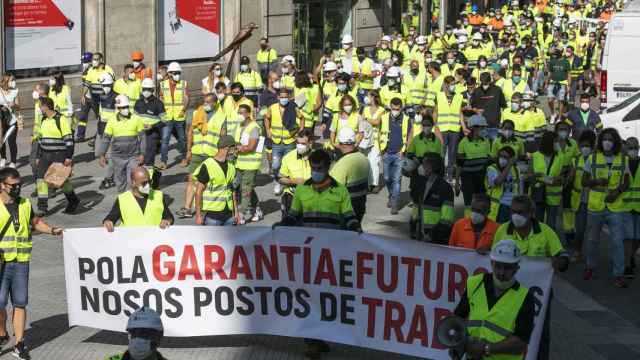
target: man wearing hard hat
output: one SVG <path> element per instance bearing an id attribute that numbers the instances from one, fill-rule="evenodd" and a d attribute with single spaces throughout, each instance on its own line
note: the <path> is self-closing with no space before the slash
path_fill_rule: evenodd
<path id="1" fill-rule="evenodd" d="M 467 343 L 466 348 L 467 359 L 524 359 L 526 350 L 534 327 L 535 305 L 535 299 L 533 294 L 516 280 L 515 276 L 518 271 L 521 258 L 520 250 L 513 240 L 501 240 L 492 250 L 490 254 L 492 273 L 473 275 L 467 279 L 466 290 L 454 312 L 458 316 L 466 320 L 468 334 L 470 338 Z M 454 350 L 450 350 L 451 359 L 459 359 L 462 354 L 457 354 Z"/>
<path id="2" fill-rule="evenodd" d="M 153 310 L 145 306 L 132 313 L 127 323 L 126 330 L 129 334 L 129 342 L 127 351 L 121 354 L 108 357 L 104 360 L 144 360 L 148 359 L 161 360 L 167 359 L 159 353 L 157 349 L 159 344 L 163 337 L 164 329 L 160 316 Z"/>

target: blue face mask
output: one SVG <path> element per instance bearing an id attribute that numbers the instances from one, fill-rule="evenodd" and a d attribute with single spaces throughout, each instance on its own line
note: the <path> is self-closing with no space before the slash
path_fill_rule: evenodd
<path id="1" fill-rule="evenodd" d="M 513 76 L 512 78 L 513 82 L 517 84 L 518 83 L 521 81 L 521 77 L 519 76 Z"/>
<path id="2" fill-rule="evenodd" d="M 153 352 L 152 347 L 152 340 L 147 338 L 139 337 L 134 337 L 129 341 L 128 352 L 134 360 L 140 360 L 144 359 L 149 356 Z"/>
<path id="3" fill-rule="evenodd" d="M 324 181 L 327 175 L 325 172 L 311 171 L 311 177 L 313 182 L 318 183 Z"/>
<path id="4" fill-rule="evenodd" d="M 280 98 L 279 101 L 282 106 L 284 106 L 288 105 L 289 101 L 289 99 L 287 98 Z"/>

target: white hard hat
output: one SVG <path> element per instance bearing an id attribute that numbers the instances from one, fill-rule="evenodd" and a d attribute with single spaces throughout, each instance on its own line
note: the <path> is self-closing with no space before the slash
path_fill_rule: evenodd
<path id="1" fill-rule="evenodd" d="M 337 71 L 337 66 L 335 62 L 331 61 L 325 63 L 323 67 L 323 71 L 325 72 L 332 71 Z"/>
<path id="2" fill-rule="evenodd" d="M 390 36 L 388 35 L 384 35 L 381 40 L 384 41 L 391 42 L 392 40 Z"/>
<path id="3" fill-rule="evenodd" d="M 553 22 L 553 24 L 555 27 L 559 27 L 562 25 L 562 21 L 561 18 L 555 18 Z"/>
<path id="4" fill-rule="evenodd" d="M 501 67 L 505 68 L 508 67 L 509 63 L 509 60 L 505 58 L 506 59 L 501 59 L 500 62 Z"/>
<path id="5" fill-rule="evenodd" d="M 354 130 L 350 127 L 347 126 L 342 128 L 338 131 L 337 138 L 339 143 L 342 144 L 355 144 L 356 138 L 356 134 Z"/>
<path id="6" fill-rule="evenodd" d="M 423 45 L 427 43 L 426 37 L 422 35 L 421 35 L 417 37 L 416 42 L 419 45 Z"/>
<path id="7" fill-rule="evenodd" d="M 477 32 L 473 35 L 472 39 L 475 40 L 481 40 L 479 41 L 483 40 L 483 37 L 481 33 Z"/>
<path id="8" fill-rule="evenodd" d="M 144 79 L 143 80 L 141 86 L 143 89 L 150 88 L 155 88 L 155 86 L 154 81 L 150 78 L 146 78 Z"/>
<path id="9" fill-rule="evenodd" d="M 103 85 L 110 85 L 114 84 L 114 80 L 113 78 L 110 74 L 106 73 L 102 75 L 100 79 L 100 83 Z"/>
<path id="10" fill-rule="evenodd" d="M 181 72 L 182 70 L 180 64 L 177 62 L 171 62 L 168 67 L 167 70 L 169 72 Z"/>
<path id="11" fill-rule="evenodd" d="M 460 44 L 466 43 L 468 40 L 466 36 L 464 35 L 462 35 L 458 37 L 457 42 Z"/>
<path id="12" fill-rule="evenodd" d="M 351 35 L 347 34 L 343 36 L 342 40 L 342 44 L 348 44 L 353 43 L 353 39 Z"/>
<path id="13" fill-rule="evenodd" d="M 399 77 L 400 75 L 400 71 L 398 67 L 394 66 L 390 68 L 389 68 L 386 74 L 387 77 Z"/>
<path id="14" fill-rule="evenodd" d="M 490 258 L 494 261 L 502 263 L 506 263 L 511 264 L 519 263 L 521 256 L 521 252 L 514 241 L 509 239 L 505 239 L 500 241 L 491 251 Z"/>
<path id="15" fill-rule="evenodd" d="M 295 65 L 295 58 L 291 55 L 287 55 L 282 58 L 282 62 L 288 62 L 292 64 L 293 65 Z"/>
<path id="16" fill-rule="evenodd" d="M 116 107 L 127 107 L 130 105 L 129 102 L 129 98 L 125 95 L 118 95 L 115 100 Z"/>

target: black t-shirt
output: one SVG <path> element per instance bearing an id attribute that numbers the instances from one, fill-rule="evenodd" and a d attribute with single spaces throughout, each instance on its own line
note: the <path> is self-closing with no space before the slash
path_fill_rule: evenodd
<path id="1" fill-rule="evenodd" d="M 209 211 L 205 212 L 205 216 L 211 219 L 221 221 L 225 221 L 233 216 L 232 209 L 230 209 L 228 205 L 225 205 L 225 209 L 221 211 L 215 212 L 211 212 Z M 204 184 L 205 186 L 209 183 L 210 179 L 208 170 L 205 164 L 203 163 L 198 174 L 196 176 L 198 182 Z M 214 159 L 221 168 L 226 177 L 228 169 L 228 162 L 220 162 Z"/>
<path id="2" fill-rule="evenodd" d="M 18 230 L 20 225 L 19 214 L 19 198 L 18 200 L 11 203 L 6 203 L 4 204 L 6 208 L 10 215 L 11 221 L 14 227 L 14 230 Z M 29 224 L 33 223 L 32 222 L 35 217 L 34 212 L 32 207 L 31 211 L 31 215 L 29 220 Z M 0 231 L 2 230 L 1 228 Z"/>
<path id="3" fill-rule="evenodd" d="M 534 326 L 535 308 L 535 301 L 534 296 L 530 290 L 525 298 L 524 302 L 517 315 L 514 335 L 526 343 L 529 343 Z M 483 281 L 486 292 L 487 303 L 489 310 L 496 304 L 499 299 L 495 294 L 492 274 L 489 273 L 484 275 Z M 453 313 L 458 316 L 465 319 L 468 318 L 470 312 L 470 308 L 467 289 L 463 295 L 461 300 Z M 521 286 L 517 281 L 512 288 L 517 289 Z M 506 291 L 500 295 L 504 295 Z"/>

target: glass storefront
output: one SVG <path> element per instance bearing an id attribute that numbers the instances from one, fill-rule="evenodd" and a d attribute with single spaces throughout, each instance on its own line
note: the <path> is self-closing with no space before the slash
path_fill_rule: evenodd
<path id="1" fill-rule="evenodd" d="M 346 0 L 297 0 L 293 2 L 295 7 L 293 40 L 296 60 L 300 68 L 309 71 L 316 65 L 323 54 L 328 51 L 334 51 L 340 48 L 342 36 L 348 34 L 352 34 L 352 1 Z"/>

